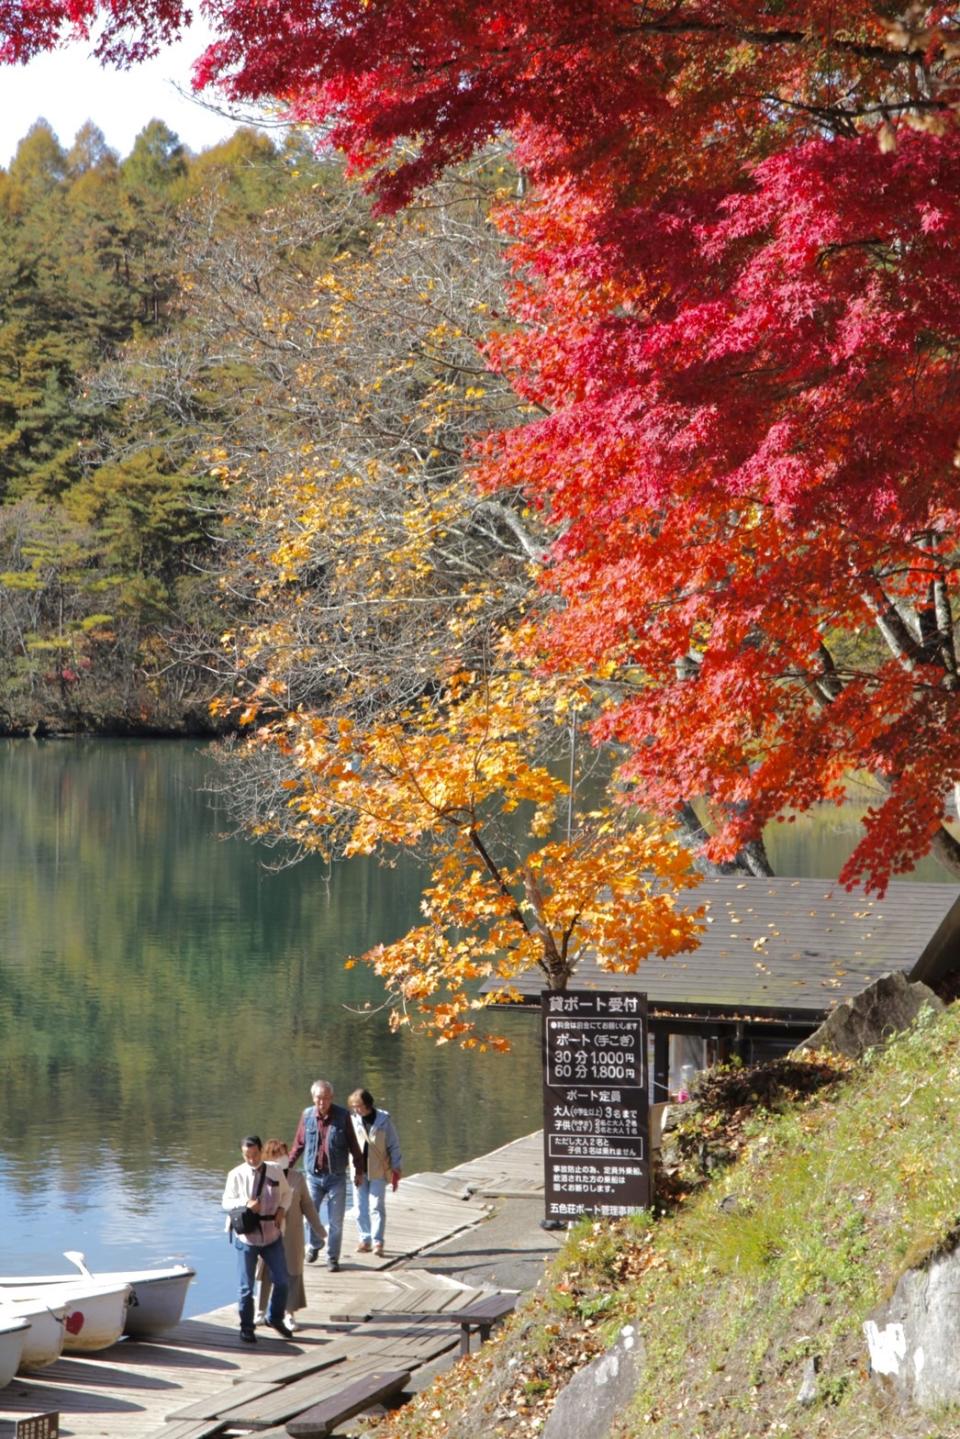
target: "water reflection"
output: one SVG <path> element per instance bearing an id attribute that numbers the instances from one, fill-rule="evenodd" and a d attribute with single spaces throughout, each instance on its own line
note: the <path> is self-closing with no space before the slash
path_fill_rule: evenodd
<path id="1" fill-rule="evenodd" d="M 852 852 L 862 833 L 862 825 L 871 803 L 875 806 L 881 802 L 880 795 L 872 795 L 865 784 L 851 787 L 854 798 L 841 806 L 827 805 L 768 826 L 765 836 L 766 847 L 775 873 L 792 877 L 835 878 Z M 895 875 L 897 882 L 905 880 L 932 883 L 957 883 L 935 859 L 928 857 L 921 861 L 909 875 Z M 949 826 L 957 833 L 956 823 Z"/>
<path id="2" fill-rule="evenodd" d="M 218 1206 L 224 1172 L 236 1161 L 237 1139 L 251 1128 L 290 1139 L 313 1077 L 329 1077 L 341 1096 L 363 1083 L 392 1110 L 403 1138 L 407 1171 L 445 1168 L 539 1126 L 538 1026 L 532 1015 L 503 1016 L 516 1042 L 512 1059 L 469 1055 L 389 1032 L 376 982 L 365 969 L 343 970 L 342 958 L 400 933 L 415 920 L 422 872 L 411 865 L 389 870 L 361 860 L 336 868 L 328 885 L 320 864 L 267 873 L 261 852 L 238 841 L 219 842 L 217 818 L 200 790 L 211 764 L 205 748 L 182 743 L 0 742 L 0 998 L 2 1163 L 0 1205 L 13 1222 L 0 1264 L 11 1274 L 60 1269 L 62 1248 L 84 1248 L 92 1263 L 111 1268 L 185 1258 L 201 1271 L 189 1305 L 195 1313 L 232 1299 L 232 1276 Z M 850 808 L 803 817 L 770 833 L 770 851 L 781 873 L 835 876 L 854 843 L 858 811 Z M 947 878 L 930 862 L 916 877 Z"/>
<path id="3" fill-rule="evenodd" d="M 218 842 L 218 819 L 199 790 L 209 765 L 203 747 L 176 743 L 0 744 L 0 913 L 3 1167 L 0 1202 L 19 1215 L 17 1252 L 5 1251 L 3 1269 L 23 1273 L 54 1266 L 63 1247 L 83 1248 L 100 1265 L 153 1262 L 179 1253 L 199 1266 L 203 1281 L 190 1299 L 194 1311 L 229 1299 L 231 1282 L 220 1238 L 219 1192 L 240 1135 L 252 1128 L 289 1138 L 313 1077 L 329 1076 L 342 1096 L 362 1082 L 393 1110 L 404 1141 L 407 1170 L 446 1167 L 536 1127 L 539 1096 L 535 1024 L 515 1015 L 516 1055 L 508 1064 L 390 1034 L 375 981 L 365 969 L 343 970 L 342 958 L 401 932 L 416 918 L 421 872 L 412 865 L 388 871 L 366 861 L 337 868 L 327 885 L 319 863 L 268 874 L 259 851 L 238 841 Z"/>

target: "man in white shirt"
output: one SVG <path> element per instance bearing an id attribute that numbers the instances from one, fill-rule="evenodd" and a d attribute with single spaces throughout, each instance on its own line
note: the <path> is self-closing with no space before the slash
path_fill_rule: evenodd
<path id="1" fill-rule="evenodd" d="M 281 1228 L 284 1214 L 290 1201 L 291 1191 L 282 1169 L 276 1164 L 263 1163 L 260 1136 L 250 1134 L 241 1141 L 243 1162 L 230 1171 L 227 1177 L 221 1207 L 227 1212 L 226 1233 L 236 1252 L 239 1284 L 240 1339 L 248 1344 L 256 1342 L 254 1327 L 254 1278 L 257 1260 L 262 1257 L 271 1275 L 273 1286 L 266 1322 L 286 1339 L 293 1336 L 284 1319 L 288 1288 L 288 1279 Z M 237 1232 L 231 1215 L 246 1209 L 254 1218 L 248 1232 Z"/>

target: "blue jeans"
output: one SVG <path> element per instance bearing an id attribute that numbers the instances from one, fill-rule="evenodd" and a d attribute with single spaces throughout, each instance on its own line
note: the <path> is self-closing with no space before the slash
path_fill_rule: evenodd
<path id="1" fill-rule="evenodd" d="M 306 1178 L 309 1191 L 320 1218 L 327 1230 L 327 1265 L 339 1262 L 341 1248 L 343 1223 L 346 1200 L 346 1173 L 338 1175 L 328 1173 L 318 1174 L 306 1173 Z M 304 1224 L 306 1244 L 317 1249 L 322 1248 L 323 1242 L 305 1219 Z"/>
<path id="2" fill-rule="evenodd" d="M 288 1275 L 282 1237 L 264 1246 L 247 1244 L 231 1233 L 230 1240 L 236 1250 L 239 1285 L 239 1316 L 241 1329 L 254 1329 L 254 1278 L 257 1260 L 262 1257 L 270 1273 L 273 1284 L 267 1316 L 267 1323 L 283 1322 L 288 1294 Z"/>
<path id="3" fill-rule="evenodd" d="M 354 1190 L 357 1214 L 356 1219 L 360 1240 L 368 1244 L 372 1241 L 376 1244 L 382 1244 L 384 1239 L 386 1210 L 385 1199 L 387 1184 L 386 1178 L 379 1179 L 365 1179 L 362 1184 L 354 1186 Z M 371 1233 L 371 1204 L 373 1209 L 373 1228 Z"/>

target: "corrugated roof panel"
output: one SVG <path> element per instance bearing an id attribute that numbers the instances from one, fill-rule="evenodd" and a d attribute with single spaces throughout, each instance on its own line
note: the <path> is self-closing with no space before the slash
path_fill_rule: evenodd
<path id="1" fill-rule="evenodd" d="M 882 900 L 845 890 L 833 882 L 813 879 L 720 877 L 705 880 L 689 898 L 689 905 L 707 904 L 707 924 L 698 950 L 665 959 L 649 958 L 633 976 L 603 972 L 592 960 L 581 961 L 570 987 L 645 990 L 652 1005 L 669 1008 L 702 1004 L 740 1010 L 756 1007 L 827 1011 L 888 970 L 912 971 L 949 915 L 958 932 L 955 950 L 960 965 L 960 887 L 949 884 L 900 883 L 892 885 Z M 515 979 L 512 985 L 527 997 L 538 996 L 543 986 L 540 970 Z"/>

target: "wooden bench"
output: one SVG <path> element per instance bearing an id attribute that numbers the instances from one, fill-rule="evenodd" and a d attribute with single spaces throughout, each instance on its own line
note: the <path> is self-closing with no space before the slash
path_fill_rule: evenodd
<path id="1" fill-rule="evenodd" d="M 459 1323 L 461 1329 L 460 1344 L 461 1356 L 470 1353 L 470 1339 L 473 1332 L 479 1332 L 481 1344 L 487 1340 L 494 1325 L 513 1311 L 520 1295 L 516 1292 L 498 1292 L 474 1301 L 460 1309 L 453 1308 L 432 1313 L 402 1314 L 390 1311 L 373 1312 L 370 1323 L 378 1323 L 416 1320 L 433 1322 L 444 1321 Z"/>
<path id="2" fill-rule="evenodd" d="M 324 1439 L 343 1422 L 400 1392 L 410 1378 L 410 1370 L 372 1372 L 357 1379 L 336 1393 L 315 1404 L 286 1423 L 286 1432 L 294 1439 Z"/>

